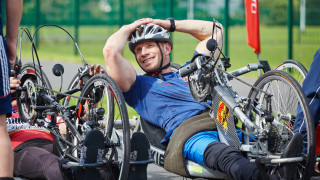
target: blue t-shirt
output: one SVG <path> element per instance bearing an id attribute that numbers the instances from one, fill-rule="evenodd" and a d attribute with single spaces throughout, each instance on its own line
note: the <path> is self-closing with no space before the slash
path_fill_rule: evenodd
<path id="1" fill-rule="evenodd" d="M 205 104 L 195 101 L 191 94 L 189 89 L 187 77 L 181 77 L 179 73 L 169 73 L 162 74 L 163 79 L 156 78 L 149 76 L 137 76 L 135 82 L 129 91 L 123 93 L 126 101 L 129 106 L 133 107 L 140 116 L 145 120 L 152 124 L 165 130 L 167 134 L 161 143 L 167 143 L 172 133 L 183 121 L 200 113 L 208 107 Z"/>

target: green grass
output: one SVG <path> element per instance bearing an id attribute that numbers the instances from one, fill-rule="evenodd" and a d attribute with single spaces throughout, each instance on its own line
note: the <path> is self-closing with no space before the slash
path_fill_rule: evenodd
<path id="1" fill-rule="evenodd" d="M 39 34 L 40 42 L 38 49 L 39 57 L 41 61 L 45 60 L 56 61 L 61 63 L 66 62 L 81 62 L 80 56 L 74 54 L 75 48 L 72 41 L 64 32 L 59 29 L 50 27 L 47 27 L 40 30 Z M 95 63 L 104 64 L 102 50 L 106 41 L 110 35 L 119 28 L 115 26 L 81 26 L 79 30 L 79 46 L 85 60 L 89 63 Z M 271 69 L 280 63 L 288 58 L 287 48 L 287 28 L 284 26 L 260 26 L 261 46 L 261 59 L 269 61 Z M 231 26 L 228 34 L 229 42 L 229 47 L 228 54 L 231 60 L 232 66 L 230 70 L 233 70 L 245 66 L 249 63 L 257 63 L 257 57 L 252 48 L 248 46 L 245 26 Z M 319 35 L 320 27 L 316 27 L 308 26 L 306 32 L 301 34 L 296 26 L 293 31 L 293 59 L 300 61 L 308 70 L 311 63 L 315 52 L 319 47 L 320 38 Z M 190 35 L 177 32 L 174 32 L 173 37 L 174 45 L 172 55 L 172 61 L 181 64 L 189 60 L 192 56 L 198 41 Z M 31 58 L 31 47 L 29 42 L 24 37 L 22 49 L 22 58 Z M 123 55 L 126 59 L 130 60 L 135 67 L 138 67 L 134 57 L 126 45 Z M 133 108 L 128 108 L 130 118 L 135 114 Z M 75 30 L 71 27 L 64 27 L 73 35 Z M 249 73 L 249 76 L 257 76 L 257 73 Z M 32 33 L 35 30 L 31 29 Z"/>

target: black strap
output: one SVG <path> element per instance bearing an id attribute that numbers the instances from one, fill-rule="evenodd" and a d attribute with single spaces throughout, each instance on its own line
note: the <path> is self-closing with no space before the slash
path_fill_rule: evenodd
<path id="1" fill-rule="evenodd" d="M 174 19 L 171 17 L 169 17 L 168 20 L 169 20 L 171 25 L 170 26 L 169 32 L 174 32 L 176 28 Z"/>
<path id="2" fill-rule="evenodd" d="M 167 68 L 171 65 L 170 61 L 168 64 L 158 69 L 158 71 L 154 73 L 148 73 L 145 75 L 152 76 L 153 77 L 162 79 L 162 77 L 160 73 L 162 72 L 162 70 Z"/>
<path id="3" fill-rule="evenodd" d="M 147 75 L 158 78 L 162 79 L 162 77 L 160 73 L 163 72 L 161 71 L 169 67 L 170 65 L 170 61 L 167 65 L 163 66 L 163 53 L 161 48 L 159 44 L 160 43 L 156 41 L 156 43 L 160 50 L 161 54 L 161 60 L 159 68 L 154 72 L 147 72 Z"/>

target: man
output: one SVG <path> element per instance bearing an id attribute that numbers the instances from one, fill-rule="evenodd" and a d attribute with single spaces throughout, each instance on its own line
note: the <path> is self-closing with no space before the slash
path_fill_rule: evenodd
<path id="1" fill-rule="evenodd" d="M 11 97 L 9 84 L 10 64 L 13 65 L 16 58 L 16 50 L 17 34 L 20 22 L 22 11 L 22 0 L 6 0 L 6 36 L 4 40 L 2 29 L 2 23 L 0 20 L 0 42 L 1 56 L 0 72 L 1 76 L 0 81 L 0 147 L 1 151 L 0 156 L 0 179 L 13 179 L 13 155 L 10 142 L 7 131 L 6 124 L 6 116 L 11 114 Z M 0 4 L 0 11 L 2 9 Z"/>
<path id="2" fill-rule="evenodd" d="M 174 21 L 171 17 L 167 20 L 156 20 L 147 18 L 138 20 L 128 25 L 123 26 L 107 40 L 103 51 L 108 73 L 117 83 L 125 96 L 126 102 L 136 110 L 140 116 L 148 122 L 165 130 L 167 134 L 162 141 L 165 145 L 177 132 L 178 126 L 192 118 L 206 113 L 207 106 L 194 100 L 191 96 L 186 78 L 182 78 L 178 73 L 171 72 L 170 61 L 170 53 L 172 49 L 172 44 L 168 30 L 172 32 L 175 31 L 186 33 L 192 35 L 200 41 L 195 50 L 195 54 L 210 54 L 206 47 L 206 41 L 212 37 L 213 23 L 211 22 L 196 20 L 188 20 Z M 249 163 L 249 160 L 242 156 L 241 152 L 234 147 L 225 145 L 224 143 L 219 142 L 217 131 L 212 130 L 198 133 L 189 138 L 184 146 L 184 157 L 191 160 L 226 173 L 233 179 L 263 179 L 267 178 L 264 170 L 259 171 L 257 165 Z M 147 76 L 137 76 L 134 67 L 122 56 L 122 52 L 129 38 L 129 48 L 134 54 L 139 65 L 147 74 Z M 222 39 L 223 29 L 221 24 L 217 23 L 213 35 L 217 42 L 220 50 L 222 46 Z M 287 152 L 285 157 L 301 154 L 300 148 L 295 148 L 290 155 Z M 301 135 L 294 138 L 296 142 L 301 142 Z M 274 173 L 268 173 L 268 176 L 277 178 Z M 218 57 L 219 53 L 217 51 L 214 58 Z M 296 144 L 290 143 L 289 148 Z"/>
<path id="3" fill-rule="evenodd" d="M 313 118 L 315 122 L 316 132 L 316 154 L 320 154 L 320 126 L 318 125 L 320 120 L 320 70 L 319 72 L 320 64 L 320 49 L 318 49 L 315 54 L 311 65 L 308 73 L 304 81 L 303 80 L 303 85 L 302 87 L 307 98 L 309 102 Z M 300 106 L 298 106 L 297 114 L 294 129 L 295 132 L 300 132 L 305 136 L 302 138 L 306 139 L 307 137 L 306 130 L 306 126 L 303 122 L 303 118 L 304 116 L 302 110 Z M 320 166 L 319 162 L 316 162 L 315 169 L 316 173 L 320 173 Z M 304 147 L 304 152 L 306 152 L 306 147 Z"/>

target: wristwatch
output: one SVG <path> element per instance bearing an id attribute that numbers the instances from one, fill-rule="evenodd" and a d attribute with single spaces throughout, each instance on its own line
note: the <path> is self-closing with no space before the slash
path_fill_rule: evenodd
<path id="1" fill-rule="evenodd" d="M 169 20 L 171 25 L 170 26 L 169 32 L 174 32 L 176 28 L 174 19 L 171 17 L 166 20 Z"/>

